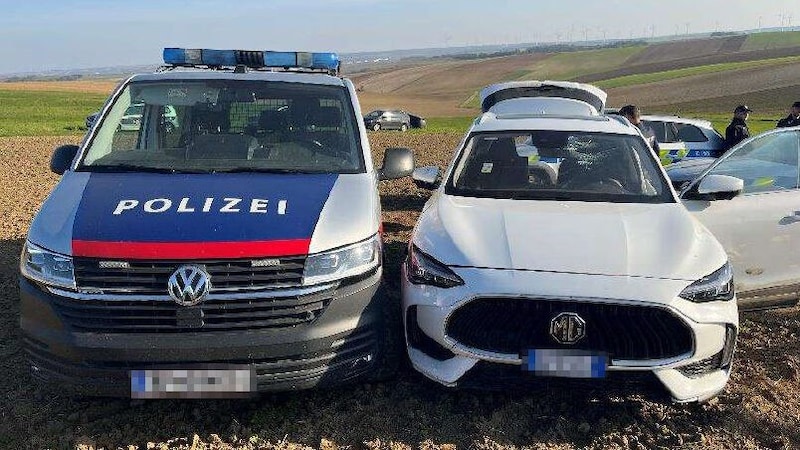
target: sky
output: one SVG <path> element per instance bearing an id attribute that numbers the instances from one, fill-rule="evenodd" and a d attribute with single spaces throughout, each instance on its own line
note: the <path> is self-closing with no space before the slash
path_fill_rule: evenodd
<path id="1" fill-rule="evenodd" d="M 643 37 L 714 31 L 726 31 L 795 25 L 800 24 L 800 11 L 797 0 L 741 1 L 725 0 L 388 0 L 128 0 L 124 2 L 111 0 L 0 0 L 0 73 L 160 63 L 162 47 L 220 48 L 352 52 L 488 44 Z"/>

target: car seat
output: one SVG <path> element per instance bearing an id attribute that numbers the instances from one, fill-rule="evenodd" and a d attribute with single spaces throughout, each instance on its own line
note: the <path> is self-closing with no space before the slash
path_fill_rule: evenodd
<path id="1" fill-rule="evenodd" d="M 519 156 L 513 138 L 500 138 L 496 140 L 485 140 L 480 143 L 466 171 L 466 183 L 477 189 L 500 190 L 518 189 L 528 186 L 528 161 L 526 157 Z"/>

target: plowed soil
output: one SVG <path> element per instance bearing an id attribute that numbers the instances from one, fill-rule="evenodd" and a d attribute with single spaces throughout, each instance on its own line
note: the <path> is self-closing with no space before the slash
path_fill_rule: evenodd
<path id="1" fill-rule="evenodd" d="M 744 314 L 734 374 L 726 392 L 707 405 L 671 405 L 659 389 L 650 387 L 600 390 L 569 385 L 556 389 L 496 392 L 450 390 L 429 383 L 406 367 L 393 382 L 351 386 L 326 391 L 289 393 L 239 401 L 139 401 L 69 397 L 56 388 L 42 386 L 30 378 L 20 340 L 17 290 L 18 256 L 31 216 L 58 178 L 47 171 L 51 148 L 74 138 L 0 138 L 0 348 L 0 448 L 245 449 L 355 448 L 382 449 L 524 448 L 549 449 L 595 448 L 600 449 L 689 448 L 800 448 L 800 309 Z M 428 195 L 406 180 L 382 183 L 385 228 L 388 236 L 388 282 L 393 298 L 397 298 L 398 268 L 413 225 Z M 369 136 L 379 162 L 384 147 L 403 146 L 415 148 L 419 164 L 446 165 L 460 137 L 456 134 L 421 134 L 381 132 Z"/>
<path id="2" fill-rule="evenodd" d="M 608 90 L 609 97 L 608 105 L 637 104 L 649 108 L 727 97 L 734 98 L 742 98 L 749 94 L 767 89 L 790 89 L 798 85 L 798 70 L 800 70 L 800 63 L 793 63 L 706 74 L 641 85 L 617 88 Z M 791 97 L 772 104 L 771 111 L 785 111 L 795 100 Z M 739 100 L 731 103 L 718 105 L 716 112 L 732 111 L 735 106 L 744 102 Z M 800 94 L 799 90 L 795 95 Z"/>
<path id="3" fill-rule="evenodd" d="M 776 49 L 757 50 L 733 53 L 724 53 L 658 62 L 648 63 L 626 64 L 622 67 L 610 71 L 598 72 L 578 77 L 574 81 L 589 83 L 630 75 L 660 72 L 686 68 L 716 64 L 755 61 L 788 57 L 800 55 L 800 47 L 789 47 Z"/>
<path id="4" fill-rule="evenodd" d="M 739 51 L 746 39 L 746 35 L 723 38 L 691 40 L 670 42 L 650 45 L 645 50 L 634 56 L 627 63 L 632 65 L 653 63 L 700 57 Z"/>

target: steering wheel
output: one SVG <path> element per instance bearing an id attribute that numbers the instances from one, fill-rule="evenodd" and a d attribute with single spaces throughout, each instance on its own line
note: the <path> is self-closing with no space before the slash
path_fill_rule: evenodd
<path id="1" fill-rule="evenodd" d="M 320 150 L 325 148 L 324 144 L 318 141 L 310 139 L 294 139 L 292 142 L 314 150 Z"/>
<path id="2" fill-rule="evenodd" d="M 620 181 L 610 177 L 607 177 L 584 185 L 585 188 L 602 193 L 613 194 L 626 194 L 631 192 L 624 188 Z"/>

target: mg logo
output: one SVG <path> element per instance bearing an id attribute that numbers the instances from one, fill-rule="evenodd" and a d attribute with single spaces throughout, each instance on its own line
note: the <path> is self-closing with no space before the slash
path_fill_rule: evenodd
<path id="1" fill-rule="evenodd" d="M 192 265 L 185 265 L 178 268 L 170 277 L 168 281 L 167 289 L 170 296 L 177 304 L 184 306 L 193 306 L 202 302 L 209 292 L 211 285 L 210 276 L 203 267 Z"/>
<path id="2" fill-rule="evenodd" d="M 586 329 L 586 322 L 576 313 L 563 312 L 554 317 L 551 321 L 550 328 L 550 335 L 555 341 L 561 344 L 574 344 L 585 337 Z"/>

